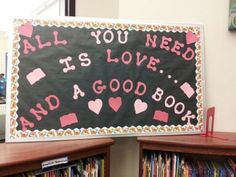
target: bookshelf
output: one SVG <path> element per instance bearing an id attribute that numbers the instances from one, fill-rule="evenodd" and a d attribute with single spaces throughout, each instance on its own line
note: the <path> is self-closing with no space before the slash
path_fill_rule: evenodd
<path id="1" fill-rule="evenodd" d="M 144 151 L 150 151 L 173 152 L 186 154 L 188 156 L 193 156 L 199 157 L 210 160 L 213 159 L 233 157 L 234 159 L 236 156 L 236 133 L 215 132 L 213 137 L 203 137 L 199 135 L 191 135 L 171 136 L 167 136 L 145 137 L 138 137 L 137 139 L 140 144 L 139 171 L 139 176 L 142 177 L 142 160 L 144 155 Z"/>
<path id="2" fill-rule="evenodd" d="M 104 163 L 105 169 L 104 174 L 105 172 L 105 177 L 109 177 L 110 151 L 110 146 L 114 143 L 114 139 L 107 138 L 105 139 L 99 139 L 79 140 L 57 141 L 48 142 L 20 143 L 0 143 L 0 176 L 4 176 L 9 175 L 35 170 L 41 169 L 41 164 L 45 161 L 64 157 L 68 157 L 69 162 L 77 160 L 88 157 L 99 155 L 103 155 L 105 161 Z"/>

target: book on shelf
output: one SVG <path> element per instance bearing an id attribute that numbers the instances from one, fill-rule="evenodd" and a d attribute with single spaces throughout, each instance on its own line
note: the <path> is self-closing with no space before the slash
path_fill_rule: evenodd
<path id="1" fill-rule="evenodd" d="M 161 152 L 157 151 L 145 151 L 144 156 L 142 162 L 143 162 L 142 177 L 236 177 L 235 171 L 236 167 L 236 163 L 235 163 L 234 159 L 228 158 L 230 159 L 212 160 L 204 160 L 192 157 L 185 157 L 185 155 L 180 153 Z"/>
<path id="2" fill-rule="evenodd" d="M 37 170 L 29 172 L 13 175 L 18 177 L 20 176 L 25 177 L 25 176 L 30 177 L 78 177 L 104 177 L 105 175 L 105 160 L 101 157 L 92 157 L 90 158 L 82 159 L 78 161 L 72 162 L 65 164 L 52 167 L 46 168 L 42 170 Z"/>

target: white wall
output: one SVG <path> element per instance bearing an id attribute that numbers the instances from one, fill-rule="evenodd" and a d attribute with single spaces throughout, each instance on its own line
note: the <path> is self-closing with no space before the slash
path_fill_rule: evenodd
<path id="1" fill-rule="evenodd" d="M 7 33 L 8 32 L 0 31 L 0 73 L 5 73 L 5 54 L 7 50 Z"/>
<path id="2" fill-rule="evenodd" d="M 119 1 L 117 0 L 76 0 L 76 16 L 84 17 L 88 17 L 105 18 L 118 18 L 119 8 L 118 10 L 119 5 Z"/>

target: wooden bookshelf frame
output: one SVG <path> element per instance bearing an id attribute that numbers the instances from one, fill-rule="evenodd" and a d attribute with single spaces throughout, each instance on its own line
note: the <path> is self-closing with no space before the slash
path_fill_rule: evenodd
<path id="1" fill-rule="evenodd" d="M 140 144 L 139 163 L 139 177 L 142 177 L 142 162 L 143 154 L 145 150 L 156 151 L 177 152 L 186 154 L 190 154 L 193 156 L 197 154 L 198 154 L 211 158 L 210 156 L 215 155 L 217 156 L 236 157 L 236 133 L 217 132 L 212 135 L 215 137 L 203 137 L 199 135 L 195 135 L 167 136 L 144 137 L 138 137 L 137 140 Z"/>
<path id="2" fill-rule="evenodd" d="M 114 139 L 107 138 L 105 139 L 99 139 L 81 140 L 63 141 L 45 142 L 23 143 L 13 143 L 15 144 L 0 143 L 0 176 L 10 175 L 33 170 L 41 169 L 41 164 L 43 161 L 55 159 L 55 158 L 68 157 L 69 161 L 73 161 L 88 157 L 99 155 L 103 155 L 105 162 L 105 177 L 110 177 L 110 145 L 114 144 Z"/>

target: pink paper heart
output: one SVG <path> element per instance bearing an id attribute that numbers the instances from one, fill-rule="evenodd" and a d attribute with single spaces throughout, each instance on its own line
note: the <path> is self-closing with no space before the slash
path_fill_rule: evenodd
<path id="1" fill-rule="evenodd" d="M 33 27 L 31 23 L 29 22 L 28 22 L 24 24 L 19 27 L 18 26 L 18 30 L 19 34 L 27 37 L 31 37 L 33 32 Z"/>
<path id="2" fill-rule="evenodd" d="M 147 110 L 146 109 L 148 108 L 148 106 L 146 102 L 142 102 L 142 100 L 138 99 L 134 102 L 135 113 L 138 114 L 143 112 Z"/>
<path id="3" fill-rule="evenodd" d="M 89 101 L 88 104 L 88 108 L 92 111 L 98 115 L 99 115 L 100 112 L 103 105 L 103 103 L 101 99 L 95 99 L 97 100 L 92 101 L 94 100 Z"/>
<path id="4" fill-rule="evenodd" d="M 198 35 L 195 34 L 190 31 L 188 31 L 188 33 L 186 35 L 186 43 L 189 44 L 197 42 L 199 39 Z"/>
<path id="5" fill-rule="evenodd" d="M 121 97 L 115 97 L 117 98 L 110 97 L 108 101 L 110 107 L 116 112 L 119 110 L 122 104 L 122 100 Z"/>

